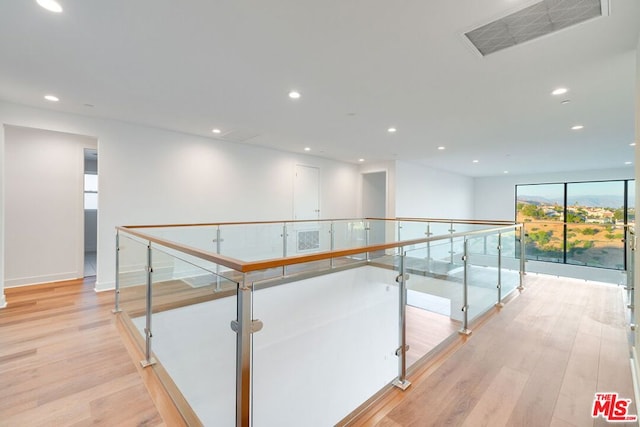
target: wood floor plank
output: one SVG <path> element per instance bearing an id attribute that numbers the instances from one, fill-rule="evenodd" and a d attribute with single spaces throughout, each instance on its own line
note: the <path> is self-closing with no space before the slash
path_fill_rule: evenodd
<path id="1" fill-rule="evenodd" d="M 515 370 L 506 366 L 503 366 L 493 380 L 476 405 L 466 417 L 462 426 L 467 427 L 491 426 L 505 425 L 529 378 L 529 374 Z"/>
<path id="2" fill-rule="evenodd" d="M 525 290 L 473 332 L 470 338 L 433 371 L 418 380 L 408 377 L 413 385 L 404 392 L 402 398 L 394 397 L 392 401 L 379 403 L 376 408 L 384 408 L 385 415 L 363 414 L 362 418 L 371 421 L 353 424 L 359 426 L 420 426 L 465 425 L 478 426 L 573 426 L 600 425 L 600 421 L 590 417 L 595 391 L 623 390 L 632 399 L 633 392 L 629 391 L 631 376 L 625 318 L 625 304 L 619 287 L 580 280 L 530 274 L 525 277 Z"/>
<path id="3" fill-rule="evenodd" d="M 134 426 L 140 425 L 161 426 L 165 424 L 123 342 L 110 309 L 113 303 L 113 292 L 95 293 L 93 281 L 77 280 L 50 284 L 5 289 L 8 307 L 0 311 L 0 427 L 29 426 L 64 426 L 111 425 Z"/>

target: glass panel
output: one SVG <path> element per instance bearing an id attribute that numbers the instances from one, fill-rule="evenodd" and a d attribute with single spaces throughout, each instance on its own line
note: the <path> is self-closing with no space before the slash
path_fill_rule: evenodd
<path id="1" fill-rule="evenodd" d="M 226 225 L 220 227 L 222 240 L 221 249 L 221 254 L 244 261 L 252 261 L 276 258 L 280 258 L 285 256 L 285 252 L 283 235 L 284 231 L 284 224 L 280 223 L 272 224 L 258 224 Z M 293 234 L 294 230 L 287 229 L 287 234 Z M 291 252 L 295 248 L 287 248 L 287 253 Z"/>
<path id="2" fill-rule="evenodd" d="M 470 248 L 479 246 L 484 244 L 485 236 L 469 236 L 467 246 L 468 250 L 467 263 L 468 313 L 468 319 L 469 323 L 495 305 L 498 300 L 497 290 L 498 278 L 498 260 L 497 251 L 492 254 L 485 254 L 473 252 Z M 464 281 L 464 266 L 457 276 Z"/>
<path id="3" fill-rule="evenodd" d="M 588 223 L 583 223 L 579 224 L 567 224 L 567 262 L 568 264 L 624 270 L 624 226 L 612 224 L 607 225 Z"/>
<path id="4" fill-rule="evenodd" d="M 141 240 L 135 237 L 119 231 L 119 248 L 118 255 L 119 259 L 118 280 L 120 291 L 120 308 L 130 316 L 137 316 L 144 312 L 145 308 L 146 276 L 147 254 L 147 242 Z"/>
<path id="5" fill-rule="evenodd" d="M 253 335 L 253 426 L 299 425 L 302 419 L 305 426 L 323 426 L 334 425 L 398 376 L 398 362 L 395 351 L 398 346 L 398 315 L 399 293 L 395 279 L 398 273 L 392 269 L 361 263 L 356 267 L 286 283 L 268 282 L 254 282 L 253 301 L 253 317 L 264 322 L 264 328 Z M 342 224 L 341 231 L 349 230 L 350 226 Z"/>
<path id="6" fill-rule="evenodd" d="M 526 250 L 527 259 L 555 262 L 563 262 L 564 245 L 563 241 L 564 231 L 564 184 L 539 184 L 535 185 L 516 185 L 516 197 L 517 203 L 516 214 L 516 221 L 525 224 Z"/>
<path id="7" fill-rule="evenodd" d="M 98 208 L 98 194 L 96 193 L 84 193 L 84 209 L 87 210 L 97 210 Z"/>
<path id="8" fill-rule="evenodd" d="M 400 240 L 410 240 L 424 238 L 430 236 L 431 231 L 431 227 L 429 223 L 425 222 L 411 221 L 402 221 L 400 224 Z"/>
<path id="9" fill-rule="evenodd" d="M 365 246 L 367 241 L 366 222 L 359 220 L 354 221 L 334 221 L 334 247 L 336 250 L 340 249 L 355 248 Z"/>
<path id="10" fill-rule="evenodd" d="M 501 274 L 502 294 L 502 298 L 504 298 L 517 288 L 520 283 L 520 260 L 518 255 L 519 253 L 519 243 L 516 239 L 518 233 L 515 229 L 512 231 L 503 232 L 501 237 L 502 255 L 502 270 Z"/>
<path id="11" fill-rule="evenodd" d="M 383 244 L 387 242 L 392 242 L 396 240 L 393 236 L 395 236 L 395 232 L 397 228 L 397 221 L 372 220 L 368 220 L 369 228 L 369 245 L 379 244 Z"/>
<path id="12" fill-rule="evenodd" d="M 569 183 L 567 187 L 567 263 L 571 264 L 624 270 L 624 181 L 610 181 L 603 182 Z"/>
<path id="13" fill-rule="evenodd" d="M 84 191 L 87 192 L 97 192 L 98 190 L 98 175 L 94 174 L 84 174 Z"/>
<path id="14" fill-rule="evenodd" d="M 409 275 L 407 282 L 406 330 L 409 349 L 407 353 L 407 366 L 411 366 L 448 337 L 461 329 L 461 323 L 462 291 L 461 282 L 456 274 L 460 264 L 451 264 L 449 252 L 450 243 L 446 241 L 437 241 L 419 245 L 406 251 L 405 261 L 406 271 Z"/>
<path id="15" fill-rule="evenodd" d="M 175 256 L 157 245 L 152 244 L 153 283 L 152 288 L 152 351 L 156 359 L 168 373 L 172 380 L 204 425 L 235 425 L 236 335 L 230 328 L 230 322 L 236 319 L 236 294 L 237 284 Z M 146 319 L 144 312 L 130 320 L 143 337 Z M 172 387 L 167 387 L 171 394 Z"/>

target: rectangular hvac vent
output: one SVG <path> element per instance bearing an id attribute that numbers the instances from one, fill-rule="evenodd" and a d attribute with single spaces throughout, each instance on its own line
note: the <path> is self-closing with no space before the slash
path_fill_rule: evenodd
<path id="1" fill-rule="evenodd" d="M 466 33 L 464 34 L 483 56 L 493 53 L 560 30 L 596 17 L 608 15 L 608 0 L 545 0 Z"/>
<path id="2" fill-rule="evenodd" d="M 251 131 L 241 130 L 232 130 L 225 133 L 216 138 L 229 142 L 241 143 L 249 140 L 258 136 L 259 134 Z"/>
<path id="3" fill-rule="evenodd" d="M 297 231 L 297 246 L 298 252 L 303 252 L 307 251 L 316 250 L 320 248 L 320 235 L 319 230 L 307 230 L 303 231 Z"/>

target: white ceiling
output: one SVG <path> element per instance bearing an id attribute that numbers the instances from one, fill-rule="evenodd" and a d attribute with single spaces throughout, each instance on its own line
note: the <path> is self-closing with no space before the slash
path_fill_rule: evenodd
<path id="1" fill-rule="evenodd" d="M 0 7 L 0 99 L 28 105 L 149 125 L 214 138 L 211 129 L 256 136 L 242 143 L 302 153 L 305 146 L 311 147 L 311 154 L 347 161 L 410 160 L 469 176 L 513 174 L 626 167 L 623 162 L 633 160 L 636 49 L 640 27 L 640 0 L 611 0 L 611 14 L 482 58 L 464 38 L 463 33 L 532 4 L 531 0 L 199 0 L 59 0 L 65 11 L 58 15 L 40 8 L 34 0 L 1 0 Z M 560 85 L 570 89 L 565 97 L 553 97 L 549 93 Z M 61 100 L 54 104 L 42 100 L 46 93 L 55 93 Z M 286 95 L 292 88 L 301 92 L 302 98 L 294 102 Z M 570 131 L 573 124 L 584 124 L 583 131 Z M 398 129 L 394 135 L 386 131 L 391 125 Z M 572 101 L 564 106 L 559 102 L 567 97 Z"/>

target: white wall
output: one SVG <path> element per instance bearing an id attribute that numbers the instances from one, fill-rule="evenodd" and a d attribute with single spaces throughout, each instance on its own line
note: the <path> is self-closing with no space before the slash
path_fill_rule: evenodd
<path id="1" fill-rule="evenodd" d="M 573 172 L 553 173 L 529 175 L 508 175 L 496 177 L 476 178 L 475 183 L 475 219 L 515 221 L 515 185 L 520 184 L 553 183 L 558 182 L 572 182 L 606 180 L 631 179 L 635 177 L 634 167 L 627 168 Z"/>
<path id="2" fill-rule="evenodd" d="M 84 237 L 83 196 L 84 148 L 95 148 L 97 140 L 84 136 L 19 127 L 5 126 L 5 155 L 6 161 L 4 170 L 5 188 L 5 287 L 78 278 L 83 276 L 83 245 Z"/>
<path id="3" fill-rule="evenodd" d="M 0 102 L 0 123 L 66 132 L 97 137 L 100 159 L 97 290 L 108 289 L 114 286 L 114 229 L 116 225 L 266 220 L 290 219 L 293 211 L 293 173 L 296 162 L 315 166 L 321 169 L 321 204 L 323 208 L 323 218 L 356 216 L 358 205 L 358 166 L 300 154 L 291 154 L 244 144 L 233 144 L 206 138 L 108 120 L 96 119 Z M 4 152 L 4 135 L 0 141 L 0 152 Z M 4 241 L 4 227 L 0 241 Z"/>
<path id="4" fill-rule="evenodd" d="M 471 219 L 475 217 L 473 209 L 474 191 L 474 182 L 473 178 L 439 170 L 416 163 L 403 161 L 397 161 L 396 166 L 396 181 L 395 185 L 396 203 L 396 217 L 419 217 L 465 219 Z"/>

